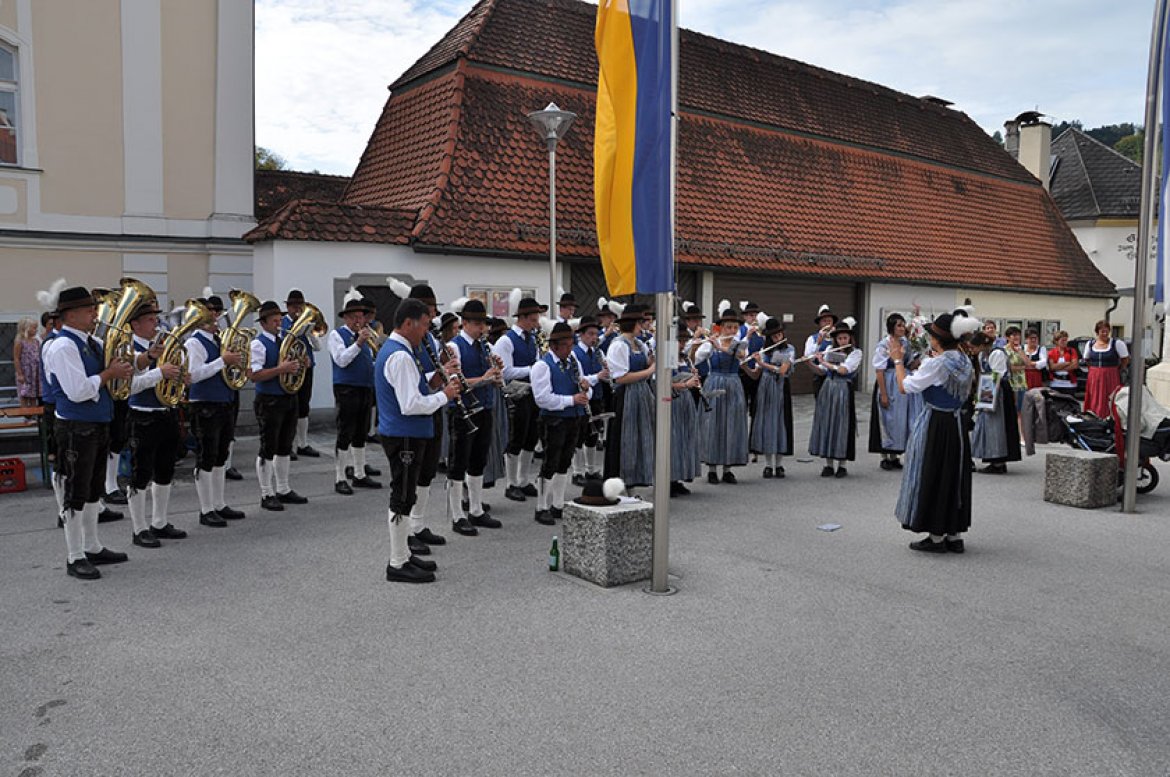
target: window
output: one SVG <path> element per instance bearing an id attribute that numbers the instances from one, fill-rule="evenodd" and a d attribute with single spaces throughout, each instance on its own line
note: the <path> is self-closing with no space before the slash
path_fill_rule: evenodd
<path id="1" fill-rule="evenodd" d="M 17 110 L 18 95 L 17 62 L 15 50 L 0 42 L 0 164 L 10 164 L 14 165 L 18 163 L 17 146 L 18 121 Z"/>

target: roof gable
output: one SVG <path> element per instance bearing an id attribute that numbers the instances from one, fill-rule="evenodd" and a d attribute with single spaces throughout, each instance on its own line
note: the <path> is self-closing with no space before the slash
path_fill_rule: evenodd
<path id="1" fill-rule="evenodd" d="M 1107 218 L 1137 218 L 1140 210 L 1141 190 L 1141 166 L 1076 128 L 1069 128 L 1052 142 L 1051 152 L 1056 161 L 1050 183 L 1050 192 L 1063 214 L 1068 220 Z"/>

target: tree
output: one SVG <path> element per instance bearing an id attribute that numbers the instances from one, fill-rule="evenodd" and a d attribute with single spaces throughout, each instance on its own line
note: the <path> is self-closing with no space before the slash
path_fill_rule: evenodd
<path id="1" fill-rule="evenodd" d="M 286 160 L 278 154 L 263 147 L 255 146 L 255 168 L 261 170 L 282 170 L 286 169 Z"/>
<path id="2" fill-rule="evenodd" d="M 1142 163 L 1144 147 L 1144 131 L 1140 131 L 1126 136 L 1120 139 L 1114 144 L 1113 148 L 1124 156 L 1140 164 Z"/>
<path id="3" fill-rule="evenodd" d="M 999 130 L 993 132 L 991 137 L 1001 148 L 1004 144 L 1004 140 L 1002 134 Z"/>
<path id="4" fill-rule="evenodd" d="M 1059 137 L 1065 130 L 1072 128 L 1083 132 L 1083 125 L 1081 121 L 1075 119 L 1070 121 L 1061 121 L 1053 127 L 1052 134 L 1053 138 Z"/>
<path id="5" fill-rule="evenodd" d="M 1087 135 L 1110 147 L 1114 147 L 1123 138 L 1134 134 L 1140 130 L 1132 123 L 1123 123 L 1121 124 L 1107 125 L 1099 127 L 1086 131 Z"/>

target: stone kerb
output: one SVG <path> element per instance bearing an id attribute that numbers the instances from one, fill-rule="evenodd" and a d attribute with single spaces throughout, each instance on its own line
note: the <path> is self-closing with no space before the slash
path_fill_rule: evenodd
<path id="1" fill-rule="evenodd" d="M 1095 508 L 1117 504 L 1118 470 L 1119 464 L 1117 455 L 1112 454 L 1075 450 L 1060 451 L 1046 454 L 1044 501 L 1082 508 Z"/>
<path id="2" fill-rule="evenodd" d="M 653 504 L 645 501 L 609 506 L 590 506 L 569 502 L 564 505 L 561 547 L 561 559 L 564 572 L 604 587 L 611 587 L 652 578 Z"/>

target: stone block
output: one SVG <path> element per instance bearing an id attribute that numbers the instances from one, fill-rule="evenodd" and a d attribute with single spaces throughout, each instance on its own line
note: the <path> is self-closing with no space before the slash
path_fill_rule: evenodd
<path id="1" fill-rule="evenodd" d="M 1049 502 L 1083 508 L 1095 508 L 1117 504 L 1119 460 L 1115 454 L 1071 450 L 1047 453 L 1046 461 L 1044 499 Z"/>
<path id="2" fill-rule="evenodd" d="M 653 503 L 640 502 L 607 506 L 589 506 L 567 501 L 564 506 L 561 545 L 561 558 L 563 571 L 604 587 L 611 587 L 652 578 Z"/>

